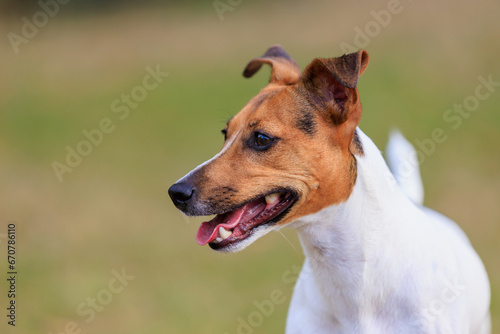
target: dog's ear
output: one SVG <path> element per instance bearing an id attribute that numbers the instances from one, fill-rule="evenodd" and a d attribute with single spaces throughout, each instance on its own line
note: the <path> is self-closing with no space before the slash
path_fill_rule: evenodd
<path id="1" fill-rule="evenodd" d="M 285 85 L 292 85 L 298 83 L 301 71 L 298 65 L 286 52 L 280 45 L 274 45 L 267 50 L 263 56 L 251 60 L 246 67 L 243 73 L 244 77 L 248 78 L 252 76 L 261 68 L 262 64 L 269 64 L 272 68 L 270 83 Z"/>
<path id="2" fill-rule="evenodd" d="M 356 127 L 359 120 L 361 111 L 358 105 L 358 94 L 356 88 L 358 78 L 364 71 L 368 64 L 368 55 L 366 51 L 360 49 L 360 51 L 342 56 L 342 57 L 326 59 L 317 58 L 312 61 L 305 70 L 300 79 L 299 87 L 306 90 L 310 102 L 315 105 L 321 110 L 328 110 L 330 116 L 335 124 L 341 124 L 352 116 L 356 122 Z M 360 115 L 353 115 L 355 113 Z"/>

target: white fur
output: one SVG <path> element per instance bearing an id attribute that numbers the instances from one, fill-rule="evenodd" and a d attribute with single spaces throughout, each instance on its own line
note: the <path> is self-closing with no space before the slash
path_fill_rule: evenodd
<path id="1" fill-rule="evenodd" d="M 315 214 L 304 217 L 290 224 L 298 231 L 306 257 L 303 268 L 296 285 L 289 310 L 286 333 L 333 333 L 358 334 L 365 333 L 382 334 L 441 333 L 490 334 L 489 311 L 490 289 L 487 275 L 480 259 L 459 227 L 449 219 L 429 209 L 416 206 L 397 185 L 378 149 L 368 137 L 358 129 L 364 152 L 363 156 L 357 157 L 358 177 L 352 193 L 347 202 L 326 208 Z"/>

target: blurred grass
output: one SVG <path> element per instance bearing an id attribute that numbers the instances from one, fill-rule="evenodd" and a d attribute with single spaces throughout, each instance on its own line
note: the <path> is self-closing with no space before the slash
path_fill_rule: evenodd
<path id="1" fill-rule="evenodd" d="M 12 333 L 61 333 L 68 321 L 76 321 L 84 333 L 235 333 L 239 316 L 246 318 L 256 309 L 252 302 L 267 299 L 274 288 L 285 291 L 287 299 L 255 332 L 260 333 L 283 332 L 291 286 L 282 280 L 283 273 L 304 260 L 294 231 L 266 236 L 244 252 L 226 257 L 196 245 L 194 238 L 200 220 L 183 217 L 173 208 L 165 192 L 169 185 L 195 166 L 215 154 L 222 144 L 221 128 L 268 81 L 268 68 L 249 81 L 240 75 L 247 61 L 262 54 L 273 43 L 282 43 L 303 69 L 313 58 L 339 55 L 341 41 L 352 43 L 355 26 L 363 27 L 371 19 L 370 11 L 385 8 L 386 2 L 347 3 L 309 2 L 242 3 L 221 22 L 209 1 L 194 11 L 183 8 L 127 10 L 106 14 L 71 16 L 60 13 L 15 55 L 5 38 L 0 48 L 0 171 L 2 176 L 0 207 L 3 234 L 9 221 L 17 221 L 19 232 L 19 294 L 18 325 Z M 491 74 L 500 82 L 497 12 L 500 4 L 491 1 L 403 3 L 404 10 L 367 45 L 371 64 L 358 83 L 364 110 L 361 127 L 383 150 L 389 129 L 397 125 L 410 140 L 428 138 L 435 127 L 442 127 L 449 137 L 422 165 L 427 204 L 453 218 L 464 228 L 487 266 L 493 290 L 492 311 L 495 325 L 500 322 L 500 266 L 498 262 L 500 227 L 500 172 L 499 126 L 500 92 L 495 92 L 455 131 L 441 119 L 444 111 L 474 92 L 478 76 Z M 66 144 L 73 147 L 84 138 L 81 131 L 95 128 L 104 117 L 112 119 L 117 128 L 59 184 L 50 163 L 64 160 Z M 111 102 L 141 83 L 147 66 L 157 65 L 170 74 L 123 122 L 110 109 Z M 88 325 L 76 312 L 76 306 L 106 287 L 114 269 L 137 277 Z M 2 34 L 22 28 L 18 17 L 11 17 L 0 22 Z M 3 280 L 0 291 L 7 291 Z"/>

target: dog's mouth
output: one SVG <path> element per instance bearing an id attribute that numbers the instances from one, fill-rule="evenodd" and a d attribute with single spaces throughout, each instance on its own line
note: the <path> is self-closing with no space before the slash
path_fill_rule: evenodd
<path id="1" fill-rule="evenodd" d="M 209 244 L 212 249 L 219 249 L 239 242 L 249 237 L 257 227 L 267 224 L 274 224 L 283 218 L 287 213 L 296 200 L 296 196 L 292 192 L 286 191 L 275 192 L 268 195 L 262 196 L 243 205 L 232 211 L 219 214 L 211 220 L 202 223 L 197 233 L 196 239 L 198 244 L 202 245 Z"/>

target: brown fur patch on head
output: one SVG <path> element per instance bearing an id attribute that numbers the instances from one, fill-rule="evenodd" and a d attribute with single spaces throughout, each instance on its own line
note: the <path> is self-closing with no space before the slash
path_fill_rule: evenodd
<path id="1" fill-rule="evenodd" d="M 350 87 L 367 65 L 361 61 L 368 58 L 359 53 L 346 56 L 340 60 L 312 61 L 296 85 L 290 85 L 270 83 L 235 116 L 229 121 L 226 130 L 227 138 L 219 155 L 198 170 L 195 175 L 198 200 L 213 212 L 225 212 L 256 198 L 277 191 L 288 190 L 297 196 L 297 201 L 279 224 L 286 224 L 303 216 L 317 212 L 326 207 L 343 202 L 349 198 L 357 178 L 357 167 L 355 155 L 363 155 L 363 148 L 355 131 L 361 115 L 361 108 L 356 87 Z M 257 134 L 263 134 L 273 140 L 265 150 L 257 149 L 254 144 Z"/>

